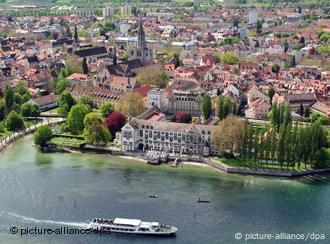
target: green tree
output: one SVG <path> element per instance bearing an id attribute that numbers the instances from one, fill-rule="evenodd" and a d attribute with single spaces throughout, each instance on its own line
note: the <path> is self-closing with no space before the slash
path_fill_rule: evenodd
<path id="1" fill-rule="evenodd" d="M 272 72 L 278 74 L 280 70 L 280 66 L 278 64 L 274 64 L 272 67 Z"/>
<path id="2" fill-rule="evenodd" d="M 287 125 L 291 124 L 292 120 L 291 110 L 289 105 L 287 105 L 283 107 L 284 111 L 283 112 L 283 123 L 285 126 L 289 126 Z"/>
<path id="3" fill-rule="evenodd" d="M 84 125 L 84 118 L 87 113 L 88 115 L 89 110 L 87 106 L 83 104 L 77 104 L 73 106 L 68 114 L 67 120 L 68 128 L 71 133 L 76 135 L 81 133 L 82 131 L 83 133 Z"/>
<path id="4" fill-rule="evenodd" d="M 55 91 L 58 94 L 60 94 L 65 91 L 66 88 L 70 86 L 70 81 L 66 79 L 60 79 L 56 82 Z"/>
<path id="5" fill-rule="evenodd" d="M 115 110 L 114 106 L 110 102 L 106 102 L 102 104 L 99 109 L 101 113 L 104 118 L 108 116 L 110 114 Z"/>
<path id="6" fill-rule="evenodd" d="M 301 36 L 299 41 L 301 44 L 305 44 L 305 40 L 304 36 Z"/>
<path id="7" fill-rule="evenodd" d="M 289 45 L 287 41 L 285 41 L 283 45 L 284 49 L 284 53 L 286 53 L 288 51 L 289 47 Z"/>
<path id="8" fill-rule="evenodd" d="M 252 125 L 251 124 L 248 128 L 248 136 L 247 151 L 247 155 L 249 160 L 253 157 L 253 153 L 254 137 L 254 130 Z"/>
<path id="9" fill-rule="evenodd" d="M 310 114 L 310 109 L 308 107 L 305 109 L 305 114 L 303 115 L 307 118 L 309 118 Z"/>
<path id="10" fill-rule="evenodd" d="M 108 129 L 104 127 L 103 123 L 103 119 L 101 115 L 101 114 L 93 112 L 88 114 L 87 114 L 84 119 L 85 133 L 85 137 L 89 144 L 96 145 L 106 145 L 110 140 L 111 142 L 111 135 Z"/>
<path id="11" fill-rule="evenodd" d="M 90 112 L 95 106 L 94 105 L 93 99 L 89 96 L 82 96 L 80 99 L 79 103 L 80 101 L 80 103 L 85 105 L 88 106 Z"/>
<path id="12" fill-rule="evenodd" d="M 82 66 L 83 72 L 84 74 L 88 74 L 89 71 L 87 61 L 85 57 L 84 57 L 82 62 Z"/>
<path id="13" fill-rule="evenodd" d="M 278 106 L 277 102 L 274 102 L 272 105 L 272 107 L 269 115 L 270 119 L 270 124 L 271 122 L 272 127 L 276 128 L 277 126 L 278 110 Z"/>
<path id="14" fill-rule="evenodd" d="M 287 128 L 283 125 L 280 126 L 280 127 L 278 139 L 277 146 L 277 160 L 280 164 L 282 169 L 283 165 L 283 161 L 284 163 L 286 153 L 285 148 L 286 130 Z"/>
<path id="15" fill-rule="evenodd" d="M 270 99 L 270 104 L 272 104 L 272 101 L 275 94 L 275 90 L 273 86 L 269 86 L 268 89 L 267 94 L 268 92 L 268 96 Z"/>
<path id="16" fill-rule="evenodd" d="M 261 34 L 262 32 L 262 23 L 260 19 L 258 19 L 256 23 L 256 32 L 257 34 Z"/>
<path id="17" fill-rule="evenodd" d="M 258 128 L 255 128 L 254 132 L 253 143 L 253 157 L 256 163 L 258 161 L 259 155 L 259 151 L 260 147 L 259 142 L 259 133 Z"/>
<path id="18" fill-rule="evenodd" d="M 212 108 L 211 98 L 209 94 L 207 93 L 206 92 L 203 96 L 202 101 L 202 114 L 204 119 L 206 120 L 211 116 Z"/>
<path id="19" fill-rule="evenodd" d="M 0 102 L 0 121 L 4 120 L 5 117 L 7 112 L 6 103 L 4 99 L 1 99 Z"/>
<path id="20" fill-rule="evenodd" d="M 299 154 L 298 135 L 298 125 L 296 122 L 293 127 L 293 129 L 291 139 L 291 144 L 292 142 L 291 149 L 291 157 L 292 169 L 294 169 L 295 164 L 297 161 L 299 157 L 298 152 Z"/>
<path id="21" fill-rule="evenodd" d="M 304 114 L 304 108 L 302 103 L 300 103 L 299 114 L 301 116 L 305 115 Z"/>
<path id="22" fill-rule="evenodd" d="M 227 64 L 232 65 L 239 63 L 239 57 L 236 53 L 229 51 L 224 53 L 223 53 L 221 57 L 221 60 L 223 64 Z"/>
<path id="23" fill-rule="evenodd" d="M 72 96 L 69 92 L 64 92 L 60 95 L 59 100 L 59 113 L 62 115 L 67 115 L 67 114 L 70 110 L 76 103 L 75 99 Z"/>
<path id="24" fill-rule="evenodd" d="M 11 111 L 8 115 L 6 119 L 6 128 L 11 131 L 19 130 L 24 128 L 24 123 L 23 119 L 21 115 L 15 111 Z"/>
<path id="25" fill-rule="evenodd" d="M 249 125 L 247 122 L 244 127 L 243 134 L 242 142 L 241 147 L 241 152 L 240 156 L 244 159 L 246 158 L 248 154 L 247 149 L 248 151 L 248 143 L 249 137 L 248 133 Z"/>
<path id="26" fill-rule="evenodd" d="M 285 140 L 285 161 L 287 164 L 287 166 L 291 165 L 292 161 L 293 144 L 292 129 L 291 124 L 287 127 L 286 131 Z"/>
<path id="27" fill-rule="evenodd" d="M 28 94 L 29 96 L 29 91 L 27 86 L 26 85 L 24 81 L 20 81 L 16 86 L 15 88 L 15 92 L 22 96 L 26 94 Z"/>
<path id="28" fill-rule="evenodd" d="M 6 85 L 4 91 L 4 97 L 6 105 L 6 108 L 9 110 L 12 106 L 14 103 L 14 92 L 13 88 L 9 85 Z"/>
<path id="29" fill-rule="evenodd" d="M 225 97 L 221 95 L 218 98 L 218 116 L 220 120 L 223 120 L 225 117 L 224 112 L 224 108 L 223 108 L 225 100 Z"/>
<path id="30" fill-rule="evenodd" d="M 318 150 L 314 156 L 314 157 L 315 165 L 314 163 L 315 168 L 326 168 L 330 167 L 330 151 L 326 148 L 322 148 Z"/>
<path id="31" fill-rule="evenodd" d="M 30 94 L 24 94 L 22 97 L 22 103 L 25 103 L 29 101 L 30 99 Z"/>
<path id="32" fill-rule="evenodd" d="M 24 103 L 21 108 L 21 112 L 23 117 L 38 117 L 40 114 L 40 110 L 38 105 L 36 104 L 28 103 Z"/>
<path id="33" fill-rule="evenodd" d="M 43 148 L 46 144 L 52 137 L 53 135 L 51 130 L 49 126 L 47 125 L 43 125 L 39 127 L 34 135 L 34 142 L 37 146 L 38 145 Z"/>
<path id="34" fill-rule="evenodd" d="M 89 127 L 92 123 L 93 121 L 97 121 L 99 123 L 103 123 L 103 119 L 100 113 L 96 112 L 91 112 L 87 114 L 84 118 L 84 125 L 85 129 Z"/>
<path id="35" fill-rule="evenodd" d="M 16 93 L 14 93 L 14 103 L 18 104 L 19 105 L 23 104 L 22 103 L 22 98 L 20 94 Z"/>

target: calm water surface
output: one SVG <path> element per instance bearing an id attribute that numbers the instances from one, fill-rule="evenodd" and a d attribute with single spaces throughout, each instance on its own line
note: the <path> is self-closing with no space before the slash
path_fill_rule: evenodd
<path id="1" fill-rule="evenodd" d="M 235 232 L 246 233 L 310 233 L 315 232 L 325 234 L 328 241 L 316 243 L 330 243 L 330 178 L 324 176 L 293 180 L 229 175 L 206 168 L 189 166 L 174 169 L 167 166 L 150 166 L 140 162 L 101 155 L 84 154 L 80 155 L 68 154 L 42 154 L 32 147 L 32 135 L 21 140 L 5 152 L 0 153 L 0 243 L 243 243 L 234 239 Z M 53 235 L 23 236 L 10 234 L 9 228 L 14 226 L 20 228 L 57 228 L 61 227 L 82 228 L 94 217 L 112 217 L 137 218 L 147 221 L 155 221 L 176 226 L 179 230 L 175 238 L 162 238 L 113 234 L 105 236 L 89 235 Z M 212 201 L 208 204 L 197 203 L 198 197 L 207 197 Z M 150 193 L 159 195 L 158 199 L 149 198 Z M 292 243 L 282 241 L 276 243 Z"/>

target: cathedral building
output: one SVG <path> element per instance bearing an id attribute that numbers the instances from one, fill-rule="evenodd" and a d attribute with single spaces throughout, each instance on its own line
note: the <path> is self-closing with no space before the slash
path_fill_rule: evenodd
<path id="1" fill-rule="evenodd" d="M 143 22 L 142 17 L 141 15 L 138 31 L 138 39 L 137 46 L 131 48 L 129 54 L 130 54 L 130 58 L 131 60 L 135 59 L 139 59 L 144 66 L 145 66 L 151 63 L 152 61 L 152 50 L 148 48 L 146 44 L 145 33 L 143 27 Z"/>

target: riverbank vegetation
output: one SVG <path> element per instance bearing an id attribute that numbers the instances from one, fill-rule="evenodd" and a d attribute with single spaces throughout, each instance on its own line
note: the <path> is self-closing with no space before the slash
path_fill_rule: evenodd
<path id="1" fill-rule="evenodd" d="M 20 81 L 15 88 L 15 89 L 8 85 L 5 86 L 3 92 L 3 97 L 0 101 L 0 136 L 8 134 L 12 132 L 18 131 L 31 126 L 32 125 L 37 123 L 36 119 L 40 114 L 40 110 L 38 105 L 30 101 L 30 95 L 27 87 L 24 81 Z"/>
<path id="2" fill-rule="evenodd" d="M 319 122 L 305 123 L 292 122 L 291 111 L 290 107 L 286 105 L 278 104 L 275 101 L 269 114 L 270 120 L 270 125 L 256 125 L 242 120 L 236 116 L 230 115 L 219 123 L 218 127 L 215 131 L 212 136 L 213 143 L 218 147 L 221 153 L 228 156 L 216 159 L 232 166 L 239 167 L 270 168 L 275 168 L 297 170 L 312 168 L 323 168 L 330 167 L 329 141 L 328 132 Z"/>
<path id="3" fill-rule="evenodd" d="M 92 98 L 86 96 L 82 97 L 77 101 L 68 91 L 63 91 L 60 95 L 58 100 L 59 102 L 59 107 L 57 110 L 60 115 L 67 118 L 66 122 L 60 126 L 61 133 L 54 136 L 48 141 L 51 143 L 63 147 L 71 147 L 78 148 L 83 147 L 87 144 L 98 146 L 106 146 L 114 140 L 117 132 L 124 126 L 127 120 L 127 116 L 123 113 L 118 111 L 124 110 L 127 114 L 131 115 L 144 108 L 138 100 L 134 100 L 135 97 L 126 96 L 121 101 L 121 106 L 116 107 L 109 102 L 106 102 L 97 108 L 93 102 Z"/>

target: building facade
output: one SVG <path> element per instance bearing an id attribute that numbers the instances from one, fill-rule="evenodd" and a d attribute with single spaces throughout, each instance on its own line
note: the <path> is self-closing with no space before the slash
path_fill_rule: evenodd
<path id="1" fill-rule="evenodd" d="M 198 125 L 178 123 L 158 121 L 145 120 L 133 118 L 127 122 L 121 131 L 122 135 L 122 143 L 123 149 L 127 151 L 146 150 L 150 150 L 165 151 L 171 153 L 189 154 L 209 156 L 217 154 L 217 149 L 211 144 L 211 135 L 215 126 L 205 125 Z"/>
<path id="2" fill-rule="evenodd" d="M 148 92 L 147 99 L 147 106 L 145 107 L 150 108 L 156 106 L 163 112 L 166 112 L 167 110 L 168 104 L 168 100 L 167 93 L 163 90 L 158 88 L 154 88 Z"/>
<path id="3" fill-rule="evenodd" d="M 189 113 L 193 116 L 200 116 L 201 113 L 202 95 L 196 92 L 195 92 L 174 91 L 169 95 L 168 102 L 168 112 L 172 114 L 182 111 Z"/>

